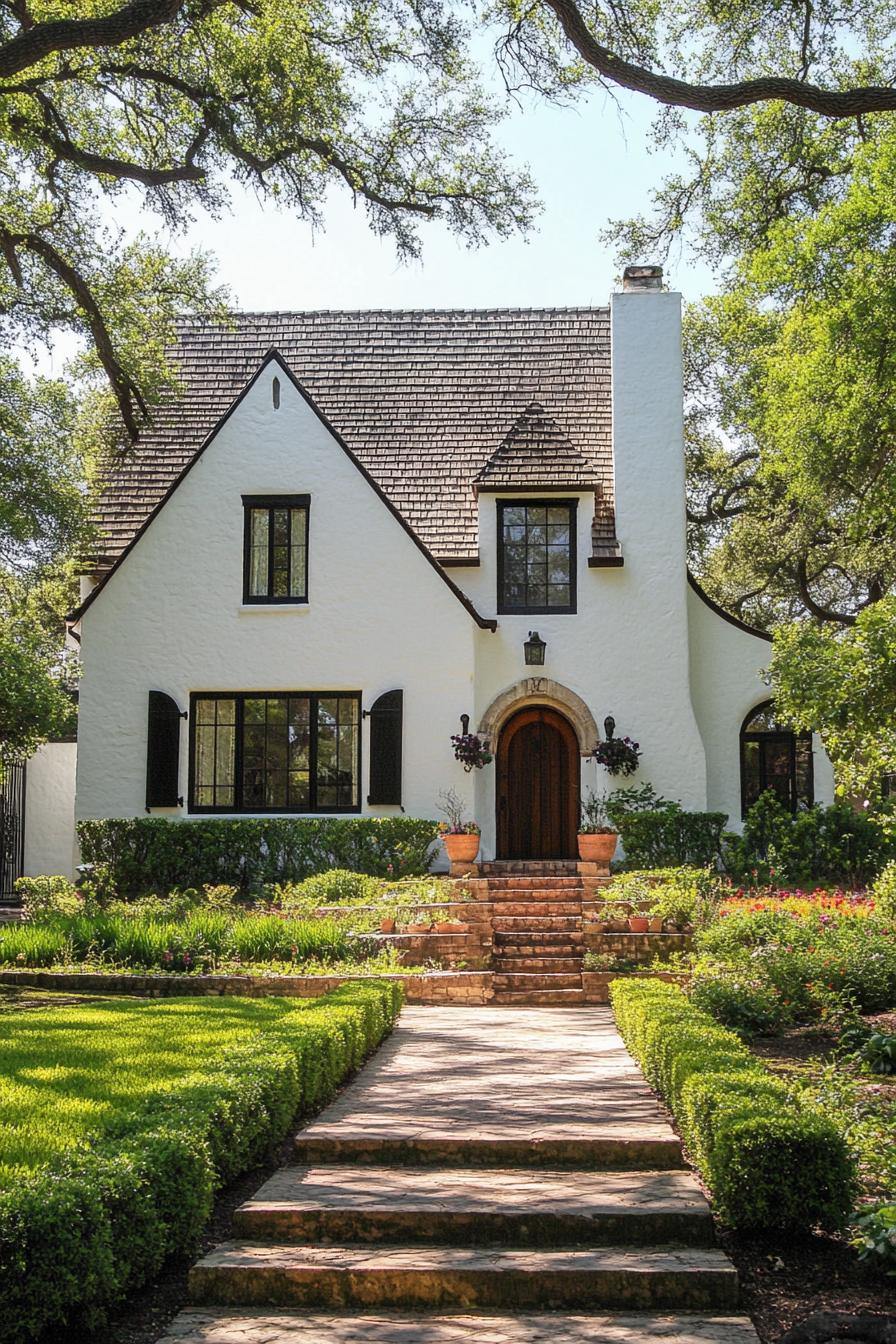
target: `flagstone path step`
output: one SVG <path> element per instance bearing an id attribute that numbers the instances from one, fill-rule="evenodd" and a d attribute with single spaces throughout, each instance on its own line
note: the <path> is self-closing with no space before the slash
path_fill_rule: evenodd
<path id="1" fill-rule="evenodd" d="M 658 1245 L 668 1242 L 693 1246 L 712 1246 L 714 1241 L 710 1208 L 695 1178 L 688 1171 L 584 1172 L 492 1169 L 470 1173 L 461 1169 L 359 1168 L 344 1165 L 330 1168 L 288 1167 L 280 1170 L 234 1214 L 234 1233 L 240 1237 L 281 1242 L 316 1241 L 347 1243 L 393 1242 L 477 1244 L 500 1243 L 517 1246 Z"/>
<path id="2" fill-rule="evenodd" d="M 650 1310 L 655 1309 L 724 1310 L 737 1305 L 737 1274 L 726 1254 L 715 1248 L 558 1249 L 554 1250 L 456 1246 L 439 1247 L 286 1245 L 244 1241 L 225 1244 L 213 1250 L 189 1272 L 192 1298 L 222 1304 L 346 1307 L 487 1308 L 555 1309 L 589 1306 Z"/>
<path id="3" fill-rule="evenodd" d="M 552 989 L 546 985 L 539 988 L 521 989 L 502 989 L 495 992 L 493 1001 L 499 1005 L 508 1005 L 554 1007 L 573 1007 L 584 1005 L 587 1001 L 583 987 L 569 987 Z"/>
<path id="4" fill-rule="evenodd" d="M 395 1031 L 347 1089 L 296 1137 L 296 1156 L 308 1166 L 348 1160 L 411 1161 L 537 1166 L 576 1163 L 584 1167 L 659 1168 L 684 1167 L 680 1144 L 638 1068 L 620 1040 L 610 1009 L 595 1005 L 573 1011 L 488 1007 L 404 1008 Z"/>
<path id="5" fill-rule="evenodd" d="M 628 1344 L 661 1339 L 678 1344 L 759 1344 L 749 1322 L 736 1314 L 737 1274 L 728 1257 L 714 1245 L 708 1207 L 695 1179 L 684 1166 L 680 1144 L 620 1038 L 608 1008 L 406 1008 L 392 1037 L 335 1102 L 295 1137 L 299 1164 L 283 1168 L 234 1215 L 235 1240 L 213 1249 L 191 1271 L 190 1289 L 198 1308 L 182 1313 L 165 1335 L 165 1344 L 442 1344 L 474 1338 L 484 1344 Z"/>
<path id="6" fill-rule="evenodd" d="M 388 1313 L 341 1315 L 293 1310 L 192 1308 L 181 1313 L 170 1325 L 160 1344 L 471 1344 L 558 1344 L 653 1344 L 758 1344 L 758 1338 L 748 1318 L 714 1315 L 579 1314 L 461 1315 Z"/>
<path id="7" fill-rule="evenodd" d="M 494 945 L 499 948 L 534 945 L 543 946 L 559 945 L 584 946 L 584 934 L 579 930 L 560 929 L 556 931 L 544 930 L 517 929 L 494 931 Z"/>

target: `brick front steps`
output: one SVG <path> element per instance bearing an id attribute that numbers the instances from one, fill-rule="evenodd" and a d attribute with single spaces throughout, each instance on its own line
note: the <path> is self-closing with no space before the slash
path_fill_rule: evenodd
<path id="1" fill-rule="evenodd" d="M 412 1009 L 403 1014 L 394 1036 L 341 1097 L 296 1137 L 297 1165 L 283 1168 L 234 1214 L 234 1240 L 212 1250 L 190 1272 L 193 1306 L 173 1323 L 162 1344 L 457 1344 L 475 1338 L 494 1344 L 644 1344 L 758 1344 L 750 1323 L 737 1314 L 737 1271 L 714 1241 L 709 1205 L 682 1159 L 681 1146 L 622 1044 L 606 1009 L 581 1009 L 573 1014 L 495 1008 L 490 1010 Z"/>

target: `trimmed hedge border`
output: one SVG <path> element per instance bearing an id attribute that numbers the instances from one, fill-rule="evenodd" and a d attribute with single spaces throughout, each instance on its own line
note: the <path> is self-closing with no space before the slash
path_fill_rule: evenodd
<path id="1" fill-rule="evenodd" d="M 149 892 L 224 883 L 237 886 L 243 893 L 256 892 L 267 884 L 299 882 L 314 874 L 337 868 L 383 877 L 421 876 L 430 869 L 439 833 L 436 822 L 403 816 L 380 818 L 290 817 L 174 820 L 147 817 L 79 821 L 77 828 L 83 863 L 94 865 L 102 879 L 121 895 L 141 895 Z"/>
<path id="2" fill-rule="evenodd" d="M 66 1326 L 90 1330 L 101 1324 L 109 1308 L 157 1274 L 167 1257 L 192 1251 L 210 1214 L 216 1192 L 235 1176 L 260 1162 L 272 1144 L 286 1136 L 296 1113 L 314 1111 L 331 1098 L 348 1074 L 359 1066 L 392 1028 L 403 1000 L 400 986 L 383 982 L 346 985 L 309 1007 L 290 1033 L 260 1033 L 258 1039 L 229 1054 L 209 1073 L 188 1075 L 181 1086 L 148 1104 L 139 1126 L 74 1153 L 59 1167 L 24 1176 L 14 1187 L 0 1192 L 0 1342 L 24 1344 Z"/>
<path id="3" fill-rule="evenodd" d="M 750 1232 L 772 1230 L 807 1231 L 815 1227 L 838 1228 L 845 1224 L 853 1206 L 856 1172 L 843 1134 L 831 1120 L 763 1068 L 738 1037 L 693 1005 L 681 987 L 655 980 L 616 979 L 610 986 L 610 996 L 620 1034 L 649 1081 L 669 1105 L 686 1145 L 711 1192 L 716 1214 L 730 1227 Z"/>

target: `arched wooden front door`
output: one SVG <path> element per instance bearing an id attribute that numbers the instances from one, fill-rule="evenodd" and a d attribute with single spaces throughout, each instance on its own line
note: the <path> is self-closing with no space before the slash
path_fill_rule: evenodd
<path id="1" fill-rule="evenodd" d="M 522 709 L 512 716 L 501 732 L 497 749 L 497 858 L 505 859 L 538 860 L 576 858 L 579 809 L 579 750 L 576 735 L 569 721 L 558 712 L 548 707 L 534 706 Z"/>

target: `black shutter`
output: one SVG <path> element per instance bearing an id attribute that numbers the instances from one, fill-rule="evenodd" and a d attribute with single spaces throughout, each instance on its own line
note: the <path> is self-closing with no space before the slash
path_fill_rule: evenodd
<path id="1" fill-rule="evenodd" d="M 375 701 L 370 711 L 370 759 L 368 804 L 401 804 L 403 694 L 403 690 L 393 690 L 382 695 Z"/>
<path id="2" fill-rule="evenodd" d="M 146 807 L 175 807 L 182 801 L 178 794 L 180 728 L 181 712 L 173 699 L 161 691 L 149 691 L 146 779 Z"/>

